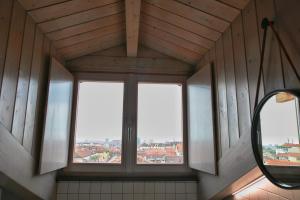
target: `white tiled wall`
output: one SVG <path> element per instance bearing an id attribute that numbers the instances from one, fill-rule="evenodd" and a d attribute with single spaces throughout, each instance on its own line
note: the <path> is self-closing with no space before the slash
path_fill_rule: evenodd
<path id="1" fill-rule="evenodd" d="M 57 191 L 57 200 L 197 200 L 197 183 L 194 181 L 114 181 L 110 182 L 104 181 L 97 181 L 93 182 L 85 181 L 62 181 L 58 182 Z"/>

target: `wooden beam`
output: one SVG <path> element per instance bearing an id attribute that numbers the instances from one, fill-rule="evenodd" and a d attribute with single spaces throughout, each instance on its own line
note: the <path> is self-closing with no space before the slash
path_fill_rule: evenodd
<path id="1" fill-rule="evenodd" d="M 138 44 L 139 38 L 138 40 L 139 32 L 140 10 L 141 10 L 141 0 L 125 0 L 125 4 L 126 22 L 126 32 L 127 52 L 127 56 L 132 57 L 136 57 L 137 55 Z"/>
<path id="2" fill-rule="evenodd" d="M 194 69 L 194 67 L 188 64 L 175 59 L 169 58 L 143 58 L 121 57 L 117 57 L 119 58 L 108 56 L 91 55 L 85 56 L 67 62 L 67 66 L 70 71 L 75 72 L 105 72 L 132 73 L 155 74 L 185 75 L 188 75 L 192 73 Z"/>

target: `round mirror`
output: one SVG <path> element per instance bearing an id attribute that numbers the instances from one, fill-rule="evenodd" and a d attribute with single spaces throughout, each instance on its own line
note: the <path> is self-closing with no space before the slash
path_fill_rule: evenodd
<path id="1" fill-rule="evenodd" d="M 252 133 L 252 145 L 255 158 L 259 167 L 267 178 L 273 183 L 281 188 L 290 189 L 299 188 L 300 184 L 300 104 L 299 106 L 300 91 L 292 90 L 279 90 L 270 93 L 264 97 L 255 110 L 254 117 L 253 116 L 251 135 Z"/>

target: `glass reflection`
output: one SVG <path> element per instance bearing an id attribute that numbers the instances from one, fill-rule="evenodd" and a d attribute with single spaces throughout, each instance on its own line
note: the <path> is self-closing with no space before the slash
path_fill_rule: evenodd
<path id="1" fill-rule="evenodd" d="M 260 128 L 261 134 L 262 152 L 264 165 L 275 166 L 296 166 L 300 167 L 300 147 L 299 124 L 299 103 L 298 98 L 290 94 L 284 92 L 280 92 L 269 99 L 268 100 L 263 107 L 260 113 Z"/>

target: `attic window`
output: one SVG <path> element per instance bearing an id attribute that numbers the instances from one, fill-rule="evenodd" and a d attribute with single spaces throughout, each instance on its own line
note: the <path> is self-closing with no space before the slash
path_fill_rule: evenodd
<path id="1" fill-rule="evenodd" d="M 119 164 L 121 163 L 122 139 L 123 106 L 124 82 L 80 82 L 78 88 L 78 98 L 77 113 L 75 135 L 76 136 L 73 157 L 73 163 L 112 163 Z"/>
<path id="2" fill-rule="evenodd" d="M 182 102 L 182 85 L 175 84 L 139 83 L 138 86 L 138 109 L 137 132 L 137 164 L 183 164 L 183 135 Z"/>

